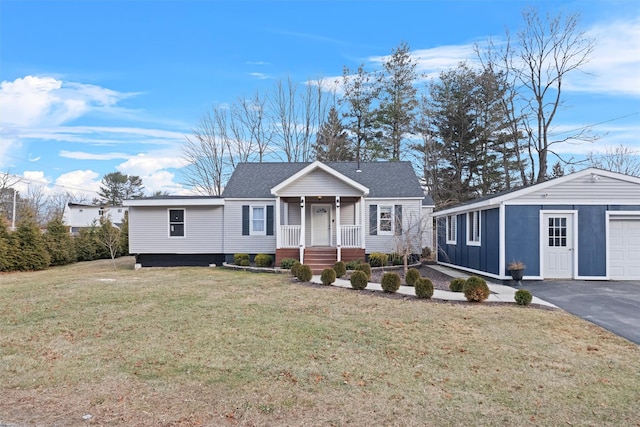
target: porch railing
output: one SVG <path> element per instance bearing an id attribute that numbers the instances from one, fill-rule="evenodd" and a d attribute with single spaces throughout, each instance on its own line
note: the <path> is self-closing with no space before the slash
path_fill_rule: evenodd
<path id="1" fill-rule="evenodd" d="M 280 238 L 280 242 L 281 248 L 298 248 L 300 243 L 301 225 L 281 225 L 280 230 L 281 233 Z"/>
<path id="2" fill-rule="evenodd" d="M 341 246 L 344 248 L 361 248 L 361 225 L 341 225 Z"/>

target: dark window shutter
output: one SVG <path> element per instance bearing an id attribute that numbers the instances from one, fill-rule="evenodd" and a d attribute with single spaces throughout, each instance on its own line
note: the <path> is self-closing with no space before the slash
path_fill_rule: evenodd
<path id="1" fill-rule="evenodd" d="M 369 225 L 370 229 L 370 235 L 377 235 L 377 205 L 370 205 Z"/>
<path id="2" fill-rule="evenodd" d="M 274 234 L 274 206 L 267 206 L 266 219 L 267 222 L 266 227 L 266 235 L 273 236 Z"/>
<path id="3" fill-rule="evenodd" d="M 242 235 L 249 235 L 250 233 L 250 216 L 249 209 L 250 209 L 249 205 L 243 205 L 242 208 Z"/>
<path id="4" fill-rule="evenodd" d="M 402 234 L 402 205 L 395 205 L 395 235 L 399 235 L 398 236 Z"/>

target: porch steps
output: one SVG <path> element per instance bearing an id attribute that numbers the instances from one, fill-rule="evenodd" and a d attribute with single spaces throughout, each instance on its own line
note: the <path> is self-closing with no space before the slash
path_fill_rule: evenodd
<path id="1" fill-rule="evenodd" d="M 304 263 L 310 266 L 314 274 L 321 274 L 325 268 L 333 267 L 337 260 L 337 249 L 328 247 L 329 248 L 305 248 L 304 259 Z"/>

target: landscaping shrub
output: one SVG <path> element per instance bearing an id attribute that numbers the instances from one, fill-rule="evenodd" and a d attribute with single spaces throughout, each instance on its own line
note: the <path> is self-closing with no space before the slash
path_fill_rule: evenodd
<path id="1" fill-rule="evenodd" d="M 294 263 L 299 262 L 297 259 L 291 258 L 283 258 L 280 265 L 282 269 L 291 269 Z"/>
<path id="2" fill-rule="evenodd" d="M 390 256 L 392 266 L 393 265 L 403 265 L 404 263 L 404 259 L 402 254 L 395 253 Z"/>
<path id="3" fill-rule="evenodd" d="M 485 280 L 479 277 L 475 276 L 470 276 L 466 281 L 464 286 L 463 291 L 467 300 L 471 302 L 481 302 L 487 299 L 490 294 L 489 288 Z"/>
<path id="4" fill-rule="evenodd" d="M 296 276 L 299 281 L 304 282 L 309 282 L 312 278 L 313 274 L 310 266 L 305 264 L 301 264 L 297 271 L 297 275 Z"/>
<path id="5" fill-rule="evenodd" d="M 415 285 L 415 293 L 417 298 L 428 299 L 432 297 L 434 292 L 434 288 L 433 284 L 431 280 L 427 278 L 420 277 L 416 280 Z"/>
<path id="6" fill-rule="evenodd" d="M 371 280 L 371 268 L 370 264 L 366 263 L 360 263 L 356 266 L 356 270 L 359 271 L 363 271 L 367 276 L 367 280 Z"/>
<path id="7" fill-rule="evenodd" d="M 350 281 L 351 285 L 354 289 L 361 290 L 365 289 L 368 283 L 368 281 L 366 273 L 362 271 L 358 270 L 357 270 L 352 273 L 350 277 Z"/>
<path id="8" fill-rule="evenodd" d="M 321 276 L 321 282 L 325 285 L 330 285 L 335 282 L 336 278 L 336 273 L 334 269 L 332 268 L 326 268 L 322 271 Z"/>
<path id="9" fill-rule="evenodd" d="M 517 304 L 520 305 L 525 306 L 529 305 L 532 301 L 533 296 L 532 295 L 530 291 L 526 289 L 520 289 L 515 292 L 514 298 Z"/>
<path id="10" fill-rule="evenodd" d="M 431 248 L 427 247 L 424 247 L 422 250 L 421 257 L 424 259 L 431 259 L 432 253 Z"/>
<path id="11" fill-rule="evenodd" d="M 257 254 L 254 259 L 255 262 L 257 267 L 271 267 L 273 260 L 272 256 L 268 254 Z"/>
<path id="12" fill-rule="evenodd" d="M 243 253 L 238 253 L 234 254 L 234 262 L 236 265 L 243 266 L 249 266 L 250 264 L 249 258 L 249 254 Z"/>
<path id="13" fill-rule="evenodd" d="M 382 288 L 384 292 L 389 293 L 394 293 L 400 288 L 401 282 L 401 278 L 399 274 L 394 272 L 388 272 L 383 274 L 381 282 Z"/>
<path id="14" fill-rule="evenodd" d="M 346 264 L 345 265 L 347 270 L 356 270 L 358 265 L 362 262 L 358 260 L 353 260 L 346 262 Z"/>
<path id="15" fill-rule="evenodd" d="M 409 268 L 405 276 L 405 281 L 408 286 L 414 286 L 416 282 L 420 277 L 420 271 L 415 268 Z"/>
<path id="16" fill-rule="evenodd" d="M 47 231 L 44 235 L 47 248 L 51 258 L 50 262 L 52 266 L 56 266 L 69 264 L 75 262 L 77 258 L 73 239 L 68 230 L 68 227 L 64 225 L 61 219 L 57 218 L 46 223 Z"/>
<path id="17" fill-rule="evenodd" d="M 28 213 L 19 221 L 16 231 L 12 232 L 12 237 L 16 250 L 15 269 L 21 271 L 32 271 L 45 269 L 49 267 L 51 259 L 45 240 L 32 214 Z"/>
<path id="18" fill-rule="evenodd" d="M 290 269 L 291 274 L 296 277 L 298 276 L 298 273 L 300 268 L 302 264 L 297 260 L 295 260 Z"/>
<path id="19" fill-rule="evenodd" d="M 452 279 L 449 285 L 449 289 L 453 292 L 463 292 L 463 289 L 466 282 L 466 280 L 462 278 L 456 278 Z"/>
<path id="20" fill-rule="evenodd" d="M 374 252 L 369 255 L 369 265 L 372 267 L 382 267 L 387 265 L 388 261 L 388 255 L 383 253 L 378 252 Z"/>
<path id="21" fill-rule="evenodd" d="M 346 266 L 344 262 L 343 261 L 339 261 L 334 264 L 333 268 L 336 274 L 336 277 L 343 277 L 346 273 Z"/>

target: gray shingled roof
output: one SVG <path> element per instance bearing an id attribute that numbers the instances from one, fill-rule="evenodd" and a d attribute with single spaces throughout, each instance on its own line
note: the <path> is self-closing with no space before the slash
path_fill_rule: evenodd
<path id="1" fill-rule="evenodd" d="M 345 176 L 370 189 L 369 197 L 421 197 L 425 196 L 410 162 L 398 161 L 394 162 L 360 162 L 360 172 L 357 172 L 358 162 L 326 162 L 325 164 Z M 274 197 L 269 190 L 311 164 L 307 162 L 296 162 L 294 163 L 243 163 L 238 165 L 228 182 L 222 195 L 225 198 L 269 198 Z M 432 201 L 431 196 L 426 196 Z"/>

